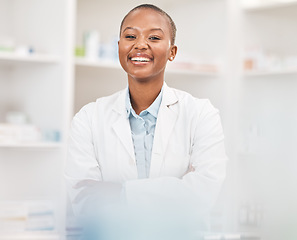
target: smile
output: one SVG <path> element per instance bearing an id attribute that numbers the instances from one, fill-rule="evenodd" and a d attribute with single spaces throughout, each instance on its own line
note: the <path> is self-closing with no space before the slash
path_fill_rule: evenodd
<path id="1" fill-rule="evenodd" d="M 142 62 L 147 62 L 151 61 L 151 59 L 143 57 L 133 57 L 132 56 L 131 61 Z"/>

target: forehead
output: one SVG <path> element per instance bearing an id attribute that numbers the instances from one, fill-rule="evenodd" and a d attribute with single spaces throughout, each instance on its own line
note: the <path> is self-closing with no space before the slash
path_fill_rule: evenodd
<path id="1" fill-rule="evenodd" d="M 164 15 L 152 9 L 142 8 L 144 9 L 138 9 L 130 13 L 126 18 L 123 24 L 122 29 L 123 30 L 127 27 L 131 27 L 144 29 L 148 29 L 161 28 L 164 32 L 169 33 L 170 31 L 170 26 L 168 18 Z"/>

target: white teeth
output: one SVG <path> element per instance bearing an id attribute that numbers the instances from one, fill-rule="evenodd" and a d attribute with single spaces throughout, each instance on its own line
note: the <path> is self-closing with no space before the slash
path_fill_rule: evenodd
<path id="1" fill-rule="evenodd" d="M 149 62 L 151 60 L 149 58 L 141 57 L 134 57 L 130 59 L 133 61 L 145 62 Z"/>

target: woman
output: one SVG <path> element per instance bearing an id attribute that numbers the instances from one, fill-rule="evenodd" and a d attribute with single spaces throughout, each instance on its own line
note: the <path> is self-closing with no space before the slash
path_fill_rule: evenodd
<path id="1" fill-rule="evenodd" d="M 209 101 L 195 98 L 187 93 L 168 87 L 164 81 L 164 74 L 167 61 L 173 61 L 178 50 L 175 44 L 175 24 L 167 13 L 155 6 L 146 4 L 132 9 L 123 19 L 120 30 L 119 49 L 119 60 L 128 77 L 128 88 L 110 96 L 97 99 L 97 101 L 84 106 L 75 116 L 72 123 L 69 145 L 69 151 L 65 174 L 69 185 L 70 195 L 76 213 L 80 212 L 87 198 L 94 194 L 101 204 L 122 200 L 129 204 L 155 206 L 166 203 L 177 204 L 181 206 L 190 206 L 193 211 L 209 211 L 218 194 L 225 175 L 225 163 L 226 159 L 223 140 L 223 134 L 219 114 Z"/>

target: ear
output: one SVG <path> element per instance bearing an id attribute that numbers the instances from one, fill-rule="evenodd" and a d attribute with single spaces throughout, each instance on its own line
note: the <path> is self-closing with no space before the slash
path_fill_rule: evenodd
<path id="1" fill-rule="evenodd" d="M 178 46 L 174 45 L 172 46 L 171 46 L 169 58 L 168 60 L 171 61 L 173 61 L 177 53 L 177 47 Z"/>

